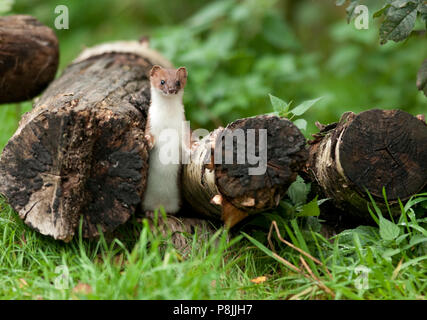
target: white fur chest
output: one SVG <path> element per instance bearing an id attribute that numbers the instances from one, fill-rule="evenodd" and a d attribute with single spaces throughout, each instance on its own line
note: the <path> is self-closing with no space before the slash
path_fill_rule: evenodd
<path id="1" fill-rule="evenodd" d="M 162 142 L 159 139 L 163 131 L 167 129 L 176 131 L 176 133 L 179 137 L 179 141 L 181 142 L 182 136 L 183 123 L 185 120 L 184 108 L 182 102 L 182 93 L 179 93 L 173 96 L 165 96 L 155 90 L 152 90 L 152 102 L 149 110 L 150 128 L 150 133 L 155 139 L 155 146 Z"/>

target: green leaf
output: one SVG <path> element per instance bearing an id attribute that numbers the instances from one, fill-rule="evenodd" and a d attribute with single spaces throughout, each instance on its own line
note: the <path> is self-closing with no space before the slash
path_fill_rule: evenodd
<path id="1" fill-rule="evenodd" d="M 206 6 L 194 15 L 188 19 L 187 23 L 189 27 L 197 27 L 208 26 L 218 19 L 222 17 L 227 14 L 231 8 L 233 4 L 233 2 L 229 0 L 223 0 L 221 1 L 217 1 L 210 4 Z"/>
<path id="2" fill-rule="evenodd" d="M 286 23 L 279 12 L 271 12 L 265 16 L 264 22 L 262 28 L 262 32 L 265 39 L 267 41 L 272 45 L 278 48 L 282 49 L 286 49 L 297 48 L 299 44 L 296 37 L 293 33 L 293 29 L 290 28 Z"/>
<path id="3" fill-rule="evenodd" d="M 270 94 L 269 93 L 270 100 L 274 110 L 278 115 L 282 116 L 286 116 L 287 113 L 292 102 L 287 103 L 281 99 L 277 97 Z"/>
<path id="4" fill-rule="evenodd" d="M 381 44 L 385 44 L 389 40 L 397 42 L 401 41 L 407 38 L 410 34 L 415 25 L 417 14 L 417 4 L 412 2 L 395 1 L 391 5 L 387 11 L 386 18 L 380 28 L 380 32 Z"/>
<path id="5" fill-rule="evenodd" d="M 306 130 L 307 126 L 307 121 L 304 119 L 298 119 L 294 121 L 293 120 L 294 125 L 301 130 Z"/>
<path id="6" fill-rule="evenodd" d="M 313 216 L 319 216 L 320 212 L 317 199 L 318 196 L 316 196 L 313 200 L 306 204 L 302 206 L 301 210 L 298 214 L 298 216 L 302 217 L 302 216 L 306 217 Z"/>
<path id="7" fill-rule="evenodd" d="M 382 239 L 387 240 L 392 240 L 396 239 L 399 235 L 400 233 L 400 229 L 397 225 L 381 216 L 379 218 L 379 223 L 380 235 Z"/>
<path id="8" fill-rule="evenodd" d="M 420 70 L 418 71 L 416 84 L 418 89 L 418 90 L 423 91 L 426 96 L 427 96 L 427 58 L 422 64 Z"/>
<path id="9" fill-rule="evenodd" d="M 384 14 L 386 14 L 387 10 L 390 6 L 390 4 L 386 4 L 384 7 L 374 13 L 373 16 L 375 18 L 377 18 L 383 15 Z"/>
<path id="10" fill-rule="evenodd" d="M 296 107 L 291 110 L 290 112 L 297 116 L 299 116 L 303 114 L 308 110 L 317 102 L 324 97 L 320 97 L 315 99 L 305 101 Z"/>
<path id="11" fill-rule="evenodd" d="M 296 181 L 293 182 L 288 189 L 287 193 L 289 197 L 294 204 L 295 205 L 299 205 L 303 204 L 307 201 L 307 197 L 309 193 L 311 188 L 310 184 L 306 184 L 303 179 L 299 176 L 298 175 Z"/>
<path id="12" fill-rule="evenodd" d="M 14 3 L 14 0 L 1 0 L 0 3 L 0 13 L 6 13 L 10 11 L 11 11 L 12 7 Z"/>
<path id="13" fill-rule="evenodd" d="M 269 93 L 270 100 L 273 107 L 274 111 L 279 113 L 280 112 L 286 107 L 287 103 L 281 99 L 277 97 L 270 94 Z"/>
<path id="14" fill-rule="evenodd" d="M 427 5 L 424 5 L 420 4 L 418 10 L 420 12 L 421 18 L 424 22 L 427 29 Z"/>
<path id="15" fill-rule="evenodd" d="M 384 258 L 388 258 L 393 256 L 401 252 L 401 249 L 388 249 L 384 251 L 382 255 Z"/>

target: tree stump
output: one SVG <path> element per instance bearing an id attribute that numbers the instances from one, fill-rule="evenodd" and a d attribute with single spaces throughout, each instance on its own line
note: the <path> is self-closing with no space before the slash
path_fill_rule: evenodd
<path id="1" fill-rule="evenodd" d="M 93 237 L 98 235 L 98 227 L 104 232 L 110 232 L 128 219 L 140 202 L 145 188 L 148 165 L 148 153 L 144 133 L 147 110 L 150 98 L 149 72 L 153 64 L 171 67 L 170 63 L 143 44 L 136 42 L 117 42 L 85 50 L 48 88 L 30 111 L 21 118 L 19 127 L 4 149 L 0 159 L 0 191 L 26 224 L 43 234 L 67 241 L 75 234 L 81 216 L 83 216 L 83 237 Z"/>
<path id="2" fill-rule="evenodd" d="M 24 15 L 16 15 L 12 16 L 0 17 L 0 79 L 0 103 L 8 103 L 28 100 L 39 94 L 54 78 L 58 67 L 59 56 L 58 41 L 53 31 L 49 28 L 43 25 L 33 17 Z"/>
<path id="3" fill-rule="evenodd" d="M 356 114 L 349 112 L 345 113 L 338 123 L 326 126 L 319 125 L 321 129 L 320 133 L 315 135 L 316 139 L 310 142 L 310 155 L 307 170 L 313 182 L 317 183 L 326 197 L 331 198 L 335 206 L 345 212 L 364 219 L 369 218 L 367 207 L 369 201 L 368 192 L 383 210 L 387 210 L 382 192 L 384 187 L 388 202 L 395 215 L 400 212 L 398 205 L 393 209 L 393 205 L 398 203 L 398 199 L 403 201 L 423 190 L 427 184 L 427 126 L 423 121 L 405 112 L 398 110 L 384 110 L 374 109 Z"/>
<path id="4" fill-rule="evenodd" d="M 192 146 L 189 163 L 184 165 L 182 178 L 183 186 L 183 196 L 192 208 L 203 215 L 216 219 L 222 219 L 229 228 L 249 215 L 264 211 L 277 206 L 280 200 L 285 194 L 289 186 L 296 178 L 298 173 L 305 165 L 308 155 L 305 138 L 294 124 L 286 119 L 268 115 L 261 115 L 256 117 L 241 119 L 230 124 L 225 128 L 218 128 Z M 259 164 L 254 164 L 253 155 L 259 156 L 265 153 L 265 169 L 264 173 Z M 260 133 L 263 128 L 266 133 L 266 142 L 262 141 Z M 236 142 L 226 149 L 227 140 Z M 258 172 L 249 173 L 257 167 L 261 168 Z M 232 162 L 225 159 L 232 154 Z M 237 132 L 244 133 L 239 138 Z M 251 135 L 254 140 L 250 142 Z M 220 152 L 216 153 L 219 147 Z"/>

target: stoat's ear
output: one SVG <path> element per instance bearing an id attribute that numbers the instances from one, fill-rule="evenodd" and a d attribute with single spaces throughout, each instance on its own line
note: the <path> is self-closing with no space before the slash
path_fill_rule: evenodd
<path id="1" fill-rule="evenodd" d="M 154 65 L 151 70 L 150 73 L 150 77 L 153 77 L 158 71 L 162 69 L 162 67 L 158 65 Z"/>
<path id="2" fill-rule="evenodd" d="M 182 88 L 186 85 L 187 77 L 188 76 L 187 71 L 185 67 L 181 67 L 177 69 L 176 73 L 179 80 L 181 84 L 181 88 Z"/>
<path id="3" fill-rule="evenodd" d="M 177 69 L 177 73 L 180 77 L 185 78 L 187 78 L 187 71 L 185 67 L 181 67 Z"/>
<path id="4" fill-rule="evenodd" d="M 184 67 L 180 67 L 180 69 L 179 67 L 177 71 L 176 69 L 176 73 L 178 73 L 180 77 L 187 78 L 187 69 Z"/>

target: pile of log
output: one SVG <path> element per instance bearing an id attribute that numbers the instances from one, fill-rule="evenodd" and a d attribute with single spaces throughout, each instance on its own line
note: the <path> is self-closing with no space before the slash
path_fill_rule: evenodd
<path id="1" fill-rule="evenodd" d="M 171 68 L 172 64 L 144 43 L 130 41 L 105 44 L 86 50 L 64 70 L 61 76 L 51 83 L 34 105 L 33 109 L 22 117 L 19 127 L 4 149 L 0 161 L 0 191 L 27 224 L 43 234 L 67 241 L 71 239 L 76 232 L 80 218 L 83 217 L 83 237 L 96 237 L 100 231 L 111 232 L 130 218 L 138 208 L 145 191 L 148 168 L 148 151 L 144 133 L 150 97 L 149 70 L 156 64 Z M 267 151 L 269 160 L 264 174 L 250 177 L 247 166 L 235 162 L 204 169 L 207 175 L 195 176 L 189 173 L 200 164 L 196 161 L 187 165 L 183 176 L 186 201 L 197 211 L 223 220 L 231 226 L 250 213 L 258 212 L 275 207 L 306 162 L 308 154 L 303 135 L 290 121 L 271 116 L 260 116 L 236 121 L 224 130 L 219 129 L 207 138 L 222 137 L 236 128 L 249 129 L 266 129 L 269 133 Z M 207 204 L 212 206 L 211 210 L 204 210 L 199 200 L 207 195 Z M 213 177 L 214 182 L 205 184 L 207 177 Z M 215 197 L 217 204 L 209 203 Z M 210 198 L 210 187 L 214 192 Z M 258 143 L 254 148 L 259 152 Z"/>
<path id="2" fill-rule="evenodd" d="M 83 219 L 83 237 L 96 237 L 101 232 L 112 232 L 138 212 L 146 186 L 149 153 L 144 134 L 150 98 L 149 71 L 155 64 L 170 68 L 172 64 L 155 51 L 149 48 L 147 42 L 125 41 L 105 44 L 84 50 L 52 83 L 58 62 L 57 39 L 51 30 L 30 17 L 14 16 L 0 19 L 0 39 L 11 39 L 0 43 L 0 59 L 6 61 L 0 67 L 0 73 L 4 79 L 0 97 L 0 102 L 28 100 L 52 82 L 34 104 L 33 109 L 22 117 L 17 130 L 4 149 L 0 158 L 0 191 L 26 224 L 46 235 L 66 241 L 71 240 L 77 231 L 80 219 Z M 170 217 L 165 222 L 179 226 L 176 230 L 191 230 L 193 225 L 203 225 L 206 218 L 222 221 L 230 228 L 247 217 L 276 207 L 298 174 L 305 174 L 325 197 L 331 198 L 335 206 L 351 214 L 366 216 L 367 191 L 377 200 L 383 200 L 383 185 L 391 205 L 423 190 L 427 183 L 427 126 L 424 122 L 402 111 L 394 110 L 370 110 L 359 114 L 345 113 L 338 123 L 326 126 L 319 126 L 321 130 L 309 144 L 296 126 L 288 120 L 271 114 L 236 120 L 224 128 L 216 129 L 192 146 L 189 163 L 183 165 L 182 192 L 187 206 L 199 216 L 195 219 L 181 219 L 187 226 Z M 10 56 L 14 57 L 16 62 L 11 69 Z M 231 141 L 231 148 L 226 149 L 227 141 Z M 35 59 L 38 64 L 28 64 Z M 254 143 L 247 143 L 251 137 Z M 26 42 L 31 50 L 26 50 Z M 232 161 L 224 161 L 230 156 Z"/>

